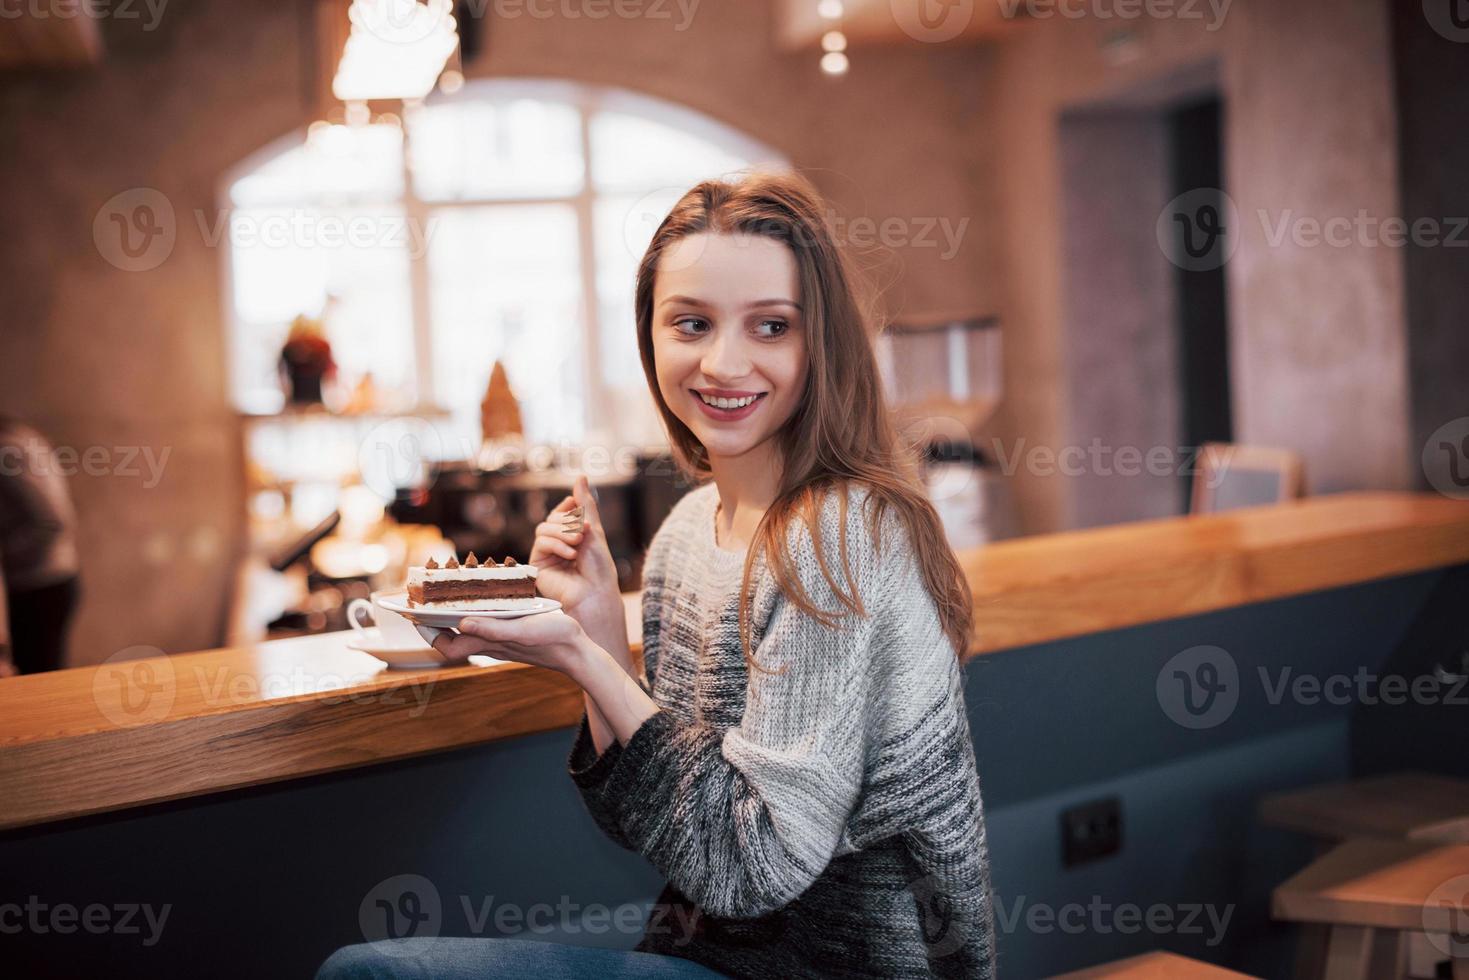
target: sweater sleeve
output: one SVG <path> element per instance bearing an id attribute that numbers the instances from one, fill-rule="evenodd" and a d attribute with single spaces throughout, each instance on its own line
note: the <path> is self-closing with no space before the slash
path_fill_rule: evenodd
<path id="1" fill-rule="evenodd" d="M 850 510 L 847 547 L 856 586 L 865 601 L 867 616 L 846 615 L 834 626 L 823 625 L 780 594 L 776 596 L 754 657 L 773 674 L 750 669 L 741 724 L 722 732 L 704 723 L 682 723 L 662 709 L 648 719 L 620 749 L 611 749 L 575 780 L 599 783 L 596 803 L 628 844 L 652 862 L 678 890 L 714 916 L 753 919 L 774 912 L 800 895 L 843 848 L 846 824 L 857 803 L 863 782 L 870 705 L 869 698 L 880 595 L 877 564 L 859 509 Z M 791 552 L 801 582 L 817 608 L 832 611 L 842 608 L 820 569 L 809 530 L 792 531 Z M 827 510 L 823 510 L 823 557 L 842 583 L 839 536 Z"/>
<path id="2" fill-rule="evenodd" d="M 604 834 L 615 843 L 626 849 L 635 849 L 618 824 L 614 810 L 603 802 L 609 776 L 622 751 L 622 744 L 614 740 L 599 756 L 591 735 L 588 715 L 584 710 L 568 759 L 568 771 L 583 800 L 584 805 Z M 661 639 L 663 583 L 663 569 L 668 549 L 667 535 L 657 534 L 645 558 L 641 601 L 642 637 L 641 644 L 644 675 L 636 680 L 649 696 L 653 698 L 653 679 L 656 674 Z"/>

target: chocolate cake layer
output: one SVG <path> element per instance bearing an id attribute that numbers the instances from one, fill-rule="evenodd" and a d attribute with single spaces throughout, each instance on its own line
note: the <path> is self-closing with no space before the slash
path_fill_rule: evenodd
<path id="1" fill-rule="evenodd" d="M 434 602 L 464 601 L 472 600 L 527 599 L 536 597 L 536 584 L 534 578 L 518 579 L 461 580 L 457 581 L 433 581 L 409 585 L 408 592 L 410 603 L 419 604 Z"/>

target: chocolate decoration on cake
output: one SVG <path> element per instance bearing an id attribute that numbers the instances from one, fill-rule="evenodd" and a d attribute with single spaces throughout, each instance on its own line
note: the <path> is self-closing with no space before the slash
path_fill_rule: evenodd
<path id="1" fill-rule="evenodd" d="M 409 605 L 434 609 L 496 610 L 521 608 L 537 601 L 536 582 L 538 570 L 533 564 L 520 565 L 512 558 L 507 558 L 503 567 L 491 557 L 482 563 L 472 551 L 461 565 L 456 556 L 450 558 L 441 566 L 431 567 L 427 561 L 423 566 L 409 568 L 407 586 Z"/>
<path id="2" fill-rule="evenodd" d="M 434 570 L 440 567 L 437 562 L 433 557 L 430 557 L 425 564 L 425 568 L 429 570 Z"/>

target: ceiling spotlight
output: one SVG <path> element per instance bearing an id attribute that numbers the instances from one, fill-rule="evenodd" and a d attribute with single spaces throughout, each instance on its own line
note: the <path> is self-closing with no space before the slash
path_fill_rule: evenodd
<path id="1" fill-rule="evenodd" d="M 841 52 L 846 50 L 847 46 L 847 40 L 844 34 L 838 30 L 833 30 L 825 33 L 822 38 L 821 43 L 822 49 L 827 52 Z"/>
<path id="2" fill-rule="evenodd" d="M 333 95 L 344 102 L 422 98 L 432 91 L 438 78 L 459 43 L 451 0 L 353 0 L 347 12 L 351 26 L 332 84 Z"/>
<path id="3" fill-rule="evenodd" d="M 821 0 L 818 4 L 817 11 L 819 16 L 825 19 L 832 20 L 840 19 L 844 13 L 844 8 L 842 0 Z"/>

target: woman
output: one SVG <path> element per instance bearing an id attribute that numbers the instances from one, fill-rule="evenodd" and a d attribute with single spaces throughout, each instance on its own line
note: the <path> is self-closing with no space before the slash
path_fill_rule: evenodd
<path id="1" fill-rule="evenodd" d="M 79 555 L 76 539 L 77 521 L 64 470 L 53 446 L 34 428 L 9 417 L 0 417 L 0 677 L 56 670 L 65 667 L 68 631 L 79 597 Z"/>
<path id="2" fill-rule="evenodd" d="M 585 690 L 586 711 L 568 765 L 591 814 L 610 838 L 648 858 L 669 880 L 634 954 L 505 940 L 428 940 L 412 953 L 428 974 L 459 976 L 533 975 L 555 957 L 558 970 L 676 976 L 848 977 L 993 976 L 994 937 L 984 820 L 958 665 L 971 627 L 971 599 L 957 562 L 894 434 L 851 278 L 809 185 L 796 177 L 754 176 L 737 183 L 704 182 L 685 194 L 657 231 L 639 267 L 636 294 L 638 340 L 647 379 L 681 464 L 708 483 L 681 499 L 656 535 L 644 564 L 644 674 L 628 653 L 616 578 L 594 499 L 584 478 L 539 529 L 533 553 L 542 592 L 563 602 L 564 612 L 511 620 L 470 619 L 435 645 L 454 654 L 485 653 L 564 671 Z M 356 948 L 339 953 L 343 967 L 389 961 Z"/>

